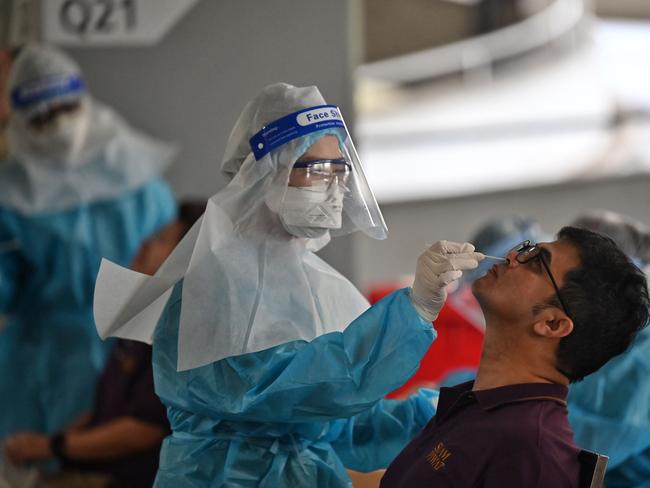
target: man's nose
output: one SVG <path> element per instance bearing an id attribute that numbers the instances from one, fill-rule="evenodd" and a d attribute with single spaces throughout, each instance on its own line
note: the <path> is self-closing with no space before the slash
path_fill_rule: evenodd
<path id="1" fill-rule="evenodd" d="M 506 263 L 508 267 L 514 267 L 519 265 L 520 263 L 516 260 L 518 253 L 516 250 L 510 250 L 505 257 L 507 261 L 507 263 Z"/>

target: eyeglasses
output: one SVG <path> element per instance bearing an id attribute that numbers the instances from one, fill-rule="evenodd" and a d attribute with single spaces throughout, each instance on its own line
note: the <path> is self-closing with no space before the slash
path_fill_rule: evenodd
<path id="1" fill-rule="evenodd" d="M 351 172 L 351 166 L 344 157 L 337 159 L 326 159 L 299 161 L 294 164 L 290 174 L 289 185 L 294 186 L 309 187 L 316 183 L 329 183 L 333 181 L 344 183 L 346 182 Z"/>
<path id="2" fill-rule="evenodd" d="M 535 259 L 539 260 L 549 277 L 555 290 L 556 295 L 565 314 L 571 318 L 571 316 L 565 303 L 562 299 L 559 288 L 552 274 L 544 256 L 544 252 L 549 252 L 537 244 L 531 244 L 529 240 L 526 240 L 511 249 L 506 255 L 515 252 L 517 253 L 515 258 L 519 264 L 525 264 L 530 262 Z"/>

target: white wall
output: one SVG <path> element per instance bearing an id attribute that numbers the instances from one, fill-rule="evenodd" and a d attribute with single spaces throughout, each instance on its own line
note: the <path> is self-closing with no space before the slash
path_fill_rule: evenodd
<path id="1" fill-rule="evenodd" d="M 582 212 L 596 208 L 613 210 L 641 220 L 650 226 L 650 175 L 590 183 L 570 183 L 557 186 L 521 190 L 434 201 L 387 205 L 381 207 L 389 229 L 389 238 L 384 241 L 374 241 L 364 236 L 355 238 L 354 245 L 355 264 L 354 275 L 359 286 L 364 290 L 371 284 L 380 281 L 395 279 L 401 275 L 414 272 L 416 260 L 427 244 L 442 239 L 465 241 L 487 220 L 514 213 L 536 217 L 547 232 L 554 233 Z"/>

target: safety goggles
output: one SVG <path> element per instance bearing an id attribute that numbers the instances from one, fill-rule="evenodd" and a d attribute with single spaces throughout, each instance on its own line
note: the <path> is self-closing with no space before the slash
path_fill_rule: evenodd
<path id="1" fill-rule="evenodd" d="M 549 252 L 537 244 L 532 244 L 528 239 L 508 251 L 507 256 L 513 252 L 517 252 L 515 258 L 519 264 L 526 264 L 536 259 L 540 261 L 551 281 L 555 291 L 556 295 L 565 314 L 571 318 L 571 316 L 566 305 L 561 296 L 559 288 L 552 274 L 544 254 Z"/>
<path id="2" fill-rule="evenodd" d="M 31 116 L 28 121 L 30 128 L 37 131 L 41 131 L 54 122 L 55 119 L 61 115 L 66 115 L 74 113 L 80 110 L 81 105 L 79 101 L 62 103 L 50 107 L 46 110 Z"/>
<path id="3" fill-rule="evenodd" d="M 344 183 L 348 180 L 351 170 L 351 165 L 343 157 L 338 159 L 324 159 L 304 161 L 299 161 L 294 164 L 289 177 L 289 186 L 300 187 L 309 187 L 317 184 Z"/>

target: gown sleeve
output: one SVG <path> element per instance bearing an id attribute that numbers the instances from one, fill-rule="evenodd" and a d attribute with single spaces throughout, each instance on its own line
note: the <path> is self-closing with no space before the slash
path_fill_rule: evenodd
<path id="1" fill-rule="evenodd" d="M 373 408 L 347 419 L 341 419 L 331 422 L 331 429 L 328 436 L 336 453 L 347 468 L 363 472 L 367 472 L 386 468 L 406 446 L 426 425 L 435 416 L 439 392 L 432 389 L 421 389 L 404 400 L 381 400 Z"/>
<path id="2" fill-rule="evenodd" d="M 398 290 L 374 305 L 350 324 L 344 331 L 325 334 L 309 342 L 294 341 L 259 352 L 228 358 L 202 367 L 180 372 L 175 371 L 181 293 L 178 285 L 158 326 L 154 343 L 154 364 L 157 376 L 156 391 L 167 403 L 188 411 L 235 421 L 290 423 L 323 421 L 352 416 L 371 407 L 388 393 L 400 386 L 414 373 L 435 336 L 432 324 L 421 319 L 411 304 L 407 289 Z"/>

